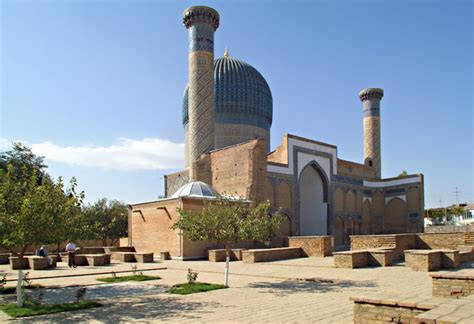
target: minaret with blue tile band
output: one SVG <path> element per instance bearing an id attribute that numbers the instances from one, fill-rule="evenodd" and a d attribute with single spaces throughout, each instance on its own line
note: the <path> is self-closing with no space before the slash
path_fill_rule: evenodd
<path id="1" fill-rule="evenodd" d="M 384 94 L 383 88 L 368 88 L 363 90 L 359 93 L 359 97 L 363 104 L 364 110 L 364 119 L 363 123 L 364 127 L 364 164 L 374 169 L 376 179 L 381 179 L 381 146 L 380 123 L 380 102 Z"/>
<path id="2" fill-rule="evenodd" d="M 189 132 L 187 140 L 188 142 L 189 177 L 190 181 L 194 181 L 193 168 L 193 162 L 197 161 L 201 155 L 214 149 L 214 79 L 213 75 L 214 55 L 214 33 L 219 25 L 219 15 L 217 11 L 209 7 L 203 6 L 193 6 L 185 10 L 183 16 L 183 23 L 189 32 L 189 45 L 188 68 L 189 77 L 188 81 L 189 91 L 188 98 Z"/>

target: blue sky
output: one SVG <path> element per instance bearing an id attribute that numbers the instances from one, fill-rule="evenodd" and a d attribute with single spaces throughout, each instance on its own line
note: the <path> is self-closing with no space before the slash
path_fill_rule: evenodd
<path id="1" fill-rule="evenodd" d="M 274 149 L 285 132 L 337 145 L 339 158 L 363 162 L 362 106 L 357 93 L 365 87 L 383 87 L 385 92 L 381 107 L 382 129 L 382 173 L 384 177 L 397 176 L 402 170 L 425 174 L 425 202 L 428 208 L 455 202 L 455 187 L 459 190 L 459 201 L 473 201 L 473 23 L 473 1 L 226 1 L 3 1 L 0 6 L 1 49 L 0 122 L 0 147 L 5 150 L 12 140 L 23 140 L 45 157 L 53 176 L 76 177 L 89 202 L 101 197 L 120 199 L 128 203 L 152 200 L 163 193 L 163 175 L 180 169 L 182 164 L 183 132 L 181 121 L 182 97 L 187 78 L 187 32 L 182 23 L 181 14 L 188 5 L 206 4 L 218 10 L 221 16 L 221 24 L 215 35 L 215 57 L 221 57 L 226 46 L 230 55 L 256 67 L 269 83 L 274 98 L 274 117 L 271 138 Z"/>

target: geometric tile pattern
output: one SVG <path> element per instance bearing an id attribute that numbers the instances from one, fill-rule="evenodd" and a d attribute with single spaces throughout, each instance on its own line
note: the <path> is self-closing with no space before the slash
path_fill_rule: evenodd
<path id="1" fill-rule="evenodd" d="M 380 132 L 380 117 L 365 117 L 364 120 L 364 160 L 368 159 L 372 161 L 372 167 L 375 171 L 375 175 L 377 178 L 381 178 L 381 155 Z"/>
<path id="2" fill-rule="evenodd" d="M 214 9 L 203 6 L 194 6 L 186 9 L 183 15 L 183 22 L 185 26 L 189 31 L 189 46 L 188 69 L 189 77 L 188 81 L 189 87 L 189 95 L 188 99 L 189 113 L 189 132 L 188 142 L 189 166 L 199 158 L 201 154 L 208 152 L 214 148 L 214 91 L 213 87 L 214 83 L 213 76 L 214 54 L 214 33 L 219 25 L 219 14 Z M 193 180 L 192 168 L 190 168 L 190 180 Z"/>
<path id="3" fill-rule="evenodd" d="M 179 176 L 173 177 L 168 177 L 166 183 L 166 191 L 167 197 L 168 197 L 172 196 L 175 192 L 186 184 L 190 182 L 189 179 L 188 172 L 182 172 Z"/>
<path id="4" fill-rule="evenodd" d="M 213 53 L 206 51 L 197 51 L 189 54 L 189 150 L 190 165 L 199 158 L 201 154 L 211 151 L 214 147 L 214 111 L 213 88 Z"/>
<path id="5" fill-rule="evenodd" d="M 365 163 L 369 162 L 375 173 L 375 177 L 381 179 L 381 150 L 380 127 L 380 102 L 384 94 L 383 88 L 368 88 L 363 90 L 359 93 L 359 97 L 363 104 L 364 108 L 364 161 Z"/>

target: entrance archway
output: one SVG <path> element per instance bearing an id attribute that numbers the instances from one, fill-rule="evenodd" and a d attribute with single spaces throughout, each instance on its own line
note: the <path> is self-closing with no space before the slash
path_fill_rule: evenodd
<path id="1" fill-rule="evenodd" d="M 300 203 L 300 235 L 327 235 L 327 214 L 328 192 L 328 182 L 324 172 L 314 161 L 305 167 L 301 173 L 299 181 Z"/>

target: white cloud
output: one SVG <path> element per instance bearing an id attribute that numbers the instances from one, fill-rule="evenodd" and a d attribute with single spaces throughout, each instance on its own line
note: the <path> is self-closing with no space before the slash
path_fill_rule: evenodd
<path id="1" fill-rule="evenodd" d="M 33 152 L 38 155 L 44 156 L 46 160 L 78 166 L 97 167 L 116 170 L 151 170 L 179 168 L 183 166 L 184 156 L 184 144 L 156 138 L 145 138 L 141 140 L 136 140 L 124 138 L 119 138 L 116 144 L 108 146 L 94 146 L 90 145 L 78 146 L 60 146 L 48 141 L 36 144 L 24 143 L 32 148 Z M 4 139 L 0 139 L 0 146 L 11 142 Z"/>

